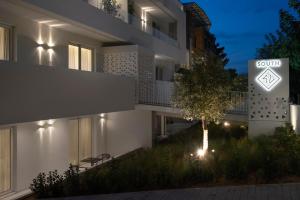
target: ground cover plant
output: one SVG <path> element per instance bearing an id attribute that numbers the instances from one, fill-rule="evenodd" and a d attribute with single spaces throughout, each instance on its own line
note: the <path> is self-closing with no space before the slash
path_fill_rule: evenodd
<path id="1" fill-rule="evenodd" d="M 32 183 L 31 188 L 38 197 L 55 197 L 125 192 L 164 189 L 219 185 L 238 184 L 272 183 L 281 181 L 287 177 L 300 177 L 300 136 L 296 135 L 290 126 L 277 128 L 273 136 L 261 136 L 249 139 L 247 136 L 246 128 L 237 126 L 223 128 L 222 125 L 210 124 L 209 127 L 211 144 L 205 157 L 199 158 L 196 154 L 197 148 L 201 148 L 201 134 L 199 134 L 199 124 L 193 127 L 169 138 L 157 144 L 151 149 L 139 150 L 100 166 L 80 174 L 76 168 L 71 168 L 62 175 L 60 175 L 56 172 L 42 173 Z"/>

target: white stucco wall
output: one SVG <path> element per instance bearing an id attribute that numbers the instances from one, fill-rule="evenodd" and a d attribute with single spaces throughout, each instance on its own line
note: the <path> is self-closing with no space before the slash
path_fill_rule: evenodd
<path id="1" fill-rule="evenodd" d="M 40 132 L 39 127 L 36 122 L 17 125 L 16 131 L 14 139 L 17 145 L 13 147 L 15 151 L 14 165 L 16 166 L 16 170 L 14 174 L 16 182 L 15 185 L 15 190 L 18 191 L 22 190 L 27 189 L 33 178 L 37 176 L 41 172 L 45 172 L 56 169 L 61 172 L 67 168 L 69 163 L 69 144 L 68 127 L 67 120 L 63 119 L 55 121 L 54 127 L 52 131 L 48 130 L 48 129 L 43 132 L 44 133 Z"/>
<path id="2" fill-rule="evenodd" d="M 103 61 L 101 49 L 102 42 L 89 37 L 62 30 L 58 27 L 51 27 L 49 26 L 41 20 L 36 20 L 24 17 L 17 14 L 11 12 L 0 7 L 0 23 L 8 24 L 14 27 L 15 53 L 14 60 L 19 63 L 30 65 L 47 65 L 56 66 L 64 68 L 68 68 L 68 44 L 72 43 L 75 44 L 80 44 L 86 47 L 88 47 L 94 50 L 94 71 L 100 71 Z M 54 50 L 52 61 L 50 64 L 49 60 L 49 56 L 47 50 L 42 51 L 41 59 L 39 59 L 37 48 L 39 46 L 38 42 L 43 42 L 44 44 L 48 44 L 52 43 L 53 47 L 50 47 Z"/>
<path id="3" fill-rule="evenodd" d="M 119 113 L 112 113 L 108 114 L 107 118 L 108 142 L 108 152 L 113 156 L 118 156 L 124 154 L 124 152 L 129 152 L 142 147 L 152 147 L 152 111 L 141 111 L 135 110 L 137 111 L 131 111 Z"/>
<path id="4" fill-rule="evenodd" d="M 41 172 L 47 172 L 51 170 L 57 170 L 61 173 L 67 169 L 69 165 L 69 154 L 70 140 L 68 119 L 56 119 L 51 128 L 45 128 L 42 132 L 37 122 L 26 123 L 15 125 L 15 129 L 13 137 L 13 190 L 18 192 L 27 189 L 34 178 Z M 93 157 L 103 153 L 108 153 L 115 157 L 122 155 L 139 148 L 146 147 L 151 147 L 152 143 L 152 126 L 151 111 L 137 111 L 134 110 L 130 111 L 118 112 L 105 114 L 103 120 L 99 115 L 90 116 L 93 120 L 92 136 L 93 140 Z"/>
<path id="5" fill-rule="evenodd" d="M 291 123 L 294 129 L 297 134 L 300 134 L 300 105 L 291 105 L 290 108 L 290 117 Z"/>

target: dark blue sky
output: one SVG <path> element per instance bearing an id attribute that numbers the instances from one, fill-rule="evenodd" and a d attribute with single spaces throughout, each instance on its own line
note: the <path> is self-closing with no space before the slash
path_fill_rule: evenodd
<path id="1" fill-rule="evenodd" d="M 204 10 L 207 14 L 212 22 L 211 32 L 215 34 L 219 43 L 224 46 L 230 60 L 230 62 L 227 66 L 227 68 L 236 68 L 241 73 L 247 72 L 247 63 L 249 59 L 255 58 L 256 50 L 259 46 L 260 48 L 265 41 L 265 34 L 277 31 L 279 24 L 279 11 L 281 8 L 288 9 L 288 0 L 195 0 Z M 190 2 L 193 0 L 182 0 L 182 2 Z"/>

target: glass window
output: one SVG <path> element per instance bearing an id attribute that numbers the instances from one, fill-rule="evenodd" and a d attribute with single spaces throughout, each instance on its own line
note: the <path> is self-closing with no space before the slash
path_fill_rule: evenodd
<path id="1" fill-rule="evenodd" d="M 69 45 L 69 69 L 72 69 L 84 71 L 92 71 L 92 64 L 93 66 L 92 57 L 92 50 L 87 48 L 82 48 L 79 44 L 78 46 L 74 45 Z"/>
<path id="2" fill-rule="evenodd" d="M 79 70 L 79 48 L 78 46 L 70 45 L 68 46 L 69 50 L 69 69 L 72 69 Z"/>
<path id="3" fill-rule="evenodd" d="M 9 45 L 10 41 L 9 34 L 9 28 L 2 27 L 0 24 L 0 60 L 9 60 Z"/>
<path id="4" fill-rule="evenodd" d="M 92 122 L 91 118 L 81 118 L 83 119 L 79 119 L 71 120 L 69 121 L 70 131 L 70 163 L 73 165 L 80 165 L 82 160 L 88 158 L 92 157 Z"/>
<path id="5" fill-rule="evenodd" d="M 84 71 L 92 71 L 92 50 L 90 49 L 85 48 L 81 48 L 81 70 Z"/>
<path id="6" fill-rule="evenodd" d="M 10 190 L 11 186 L 11 129 L 0 129 L 0 193 L 2 193 Z"/>

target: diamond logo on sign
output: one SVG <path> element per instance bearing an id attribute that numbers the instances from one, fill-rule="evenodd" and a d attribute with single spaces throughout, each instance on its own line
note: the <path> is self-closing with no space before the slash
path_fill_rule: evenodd
<path id="1" fill-rule="evenodd" d="M 255 79 L 258 84 L 267 91 L 271 91 L 272 90 L 280 83 L 282 79 L 280 75 L 278 75 L 275 71 L 270 68 L 267 68 L 259 74 Z"/>

